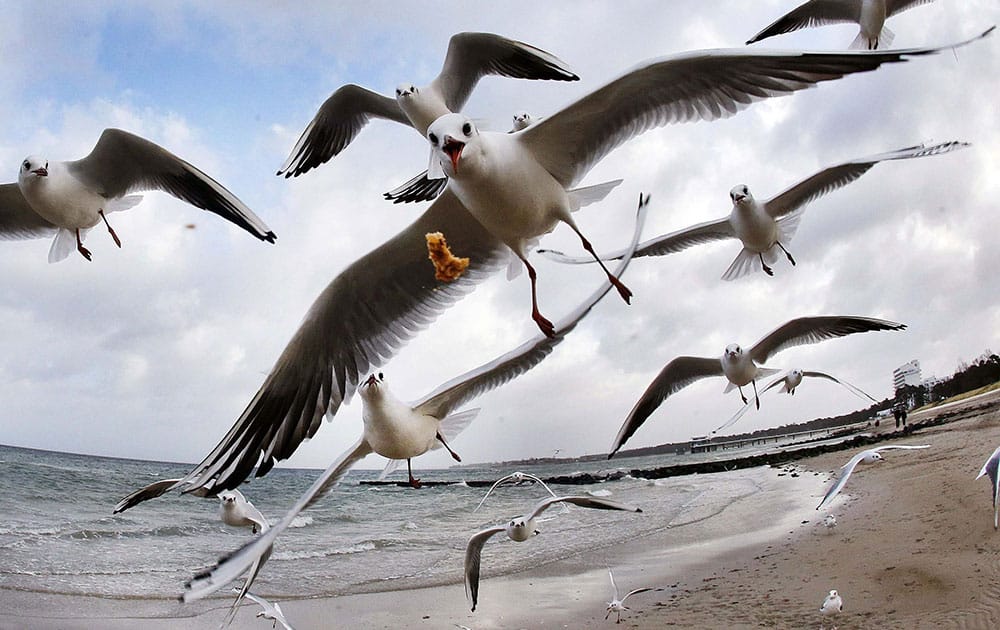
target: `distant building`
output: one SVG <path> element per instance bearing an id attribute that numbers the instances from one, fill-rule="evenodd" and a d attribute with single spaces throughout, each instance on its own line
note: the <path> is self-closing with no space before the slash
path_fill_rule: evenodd
<path id="1" fill-rule="evenodd" d="M 894 391 L 898 390 L 907 385 L 918 386 L 922 386 L 921 370 L 919 360 L 915 359 L 897 368 L 893 372 L 893 379 Z"/>

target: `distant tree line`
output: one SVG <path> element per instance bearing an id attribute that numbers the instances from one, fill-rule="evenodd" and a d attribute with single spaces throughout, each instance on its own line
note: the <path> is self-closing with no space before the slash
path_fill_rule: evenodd
<path id="1" fill-rule="evenodd" d="M 987 350 L 971 364 L 963 368 L 962 364 L 952 377 L 939 383 L 933 387 L 932 394 L 934 400 L 944 399 L 1000 381 L 1000 356 Z"/>

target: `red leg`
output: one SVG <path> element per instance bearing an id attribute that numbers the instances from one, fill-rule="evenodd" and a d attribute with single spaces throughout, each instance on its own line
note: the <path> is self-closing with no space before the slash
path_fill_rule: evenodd
<path id="1" fill-rule="evenodd" d="M 88 261 L 92 261 L 92 254 L 88 249 L 83 246 L 82 241 L 80 237 L 80 232 L 78 228 L 76 231 L 77 249 Z"/>
<path id="2" fill-rule="evenodd" d="M 99 210 L 99 214 L 104 222 L 114 241 L 119 248 L 121 248 L 121 242 L 119 238 L 113 229 L 108 222 L 103 210 Z"/>
<path id="3" fill-rule="evenodd" d="M 420 480 L 415 478 L 412 473 L 411 460 L 407 459 L 408 472 L 409 476 L 409 482 L 410 486 L 416 489 L 421 488 Z"/>
<path id="4" fill-rule="evenodd" d="M 603 262 L 597 255 L 590 242 L 583 235 L 575 225 L 569 224 L 572 229 L 578 234 L 586 251 L 590 253 L 605 272 L 609 280 L 618 291 L 621 296 L 626 303 L 630 303 L 630 299 L 633 294 L 619 279 L 610 272 Z"/>
<path id="5" fill-rule="evenodd" d="M 554 337 L 554 325 L 540 313 L 537 304 L 536 281 L 536 273 L 534 268 L 526 259 L 521 258 L 527 269 L 531 284 L 532 310 L 532 317 L 543 333 L 548 337 Z"/>
<path id="6" fill-rule="evenodd" d="M 451 455 L 455 461 L 460 462 L 462 461 L 459 455 L 453 451 L 449 445 L 446 442 L 442 435 L 441 435 L 439 431 L 436 435 L 436 437 L 442 444 Z"/>

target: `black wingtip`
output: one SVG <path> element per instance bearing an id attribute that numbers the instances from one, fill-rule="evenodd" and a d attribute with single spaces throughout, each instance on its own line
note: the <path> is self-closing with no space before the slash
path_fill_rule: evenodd
<path id="1" fill-rule="evenodd" d="M 262 239 L 263 240 L 273 244 L 276 240 L 276 235 L 273 231 L 269 231 Z"/>
<path id="2" fill-rule="evenodd" d="M 643 510 L 640 508 L 636 508 L 636 513 L 643 513 Z"/>

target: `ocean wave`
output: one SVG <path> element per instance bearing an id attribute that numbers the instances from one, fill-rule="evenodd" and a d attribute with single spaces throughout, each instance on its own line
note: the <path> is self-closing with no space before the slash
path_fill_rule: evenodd
<path id="1" fill-rule="evenodd" d="M 595 497 L 608 497 L 612 495 L 612 491 L 601 489 L 597 490 L 587 491 L 586 494 Z"/>
<path id="2" fill-rule="evenodd" d="M 314 523 L 313 517 L 309 516 L 296 516 L 288 526 L 288 528 L 294 529 L 295 528 L 301 528 L 306 527 Z"/>
<path id="3" fill-rule="evenodd" d="M 169 525 L 140 530 L 102 529 L 87 529 L 77 530 L 63 535 L 68 538 L 78 540 L 87 540 L 111 538 L 116 539 L 146 538 L 157 537 L 186 536 L 193 535 L 199 532 L 198 528 L 190 526 L 183 526 Z"/>
<path id="4" fill-rule="evenodd" d="M 341 555 L 348 555 L 356 553 L 361 553 L 391 546 L 394 543 L 390 541 L 366 541 L 359 544 L 327 550 L 278 551 L 272 555 L 272 559 L 281 561 L 290 560 L 299 560 L 313 558 L 320 558 Z"/>

